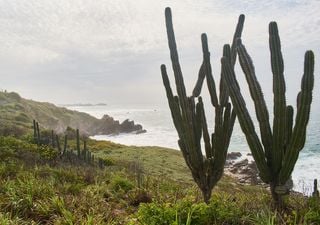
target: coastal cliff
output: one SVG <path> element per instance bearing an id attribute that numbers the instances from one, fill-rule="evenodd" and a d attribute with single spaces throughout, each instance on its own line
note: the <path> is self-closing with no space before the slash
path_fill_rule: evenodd
<path id="1" fill-rule="evenodd" d="M 116 120 L 110 116 L 105 115 L 100 119 L 94 117 L 86 113 L 70 110 L 64 107 L 59 107 L 51 103 L 43 102 L 39 102 L 22 98 L 20 95 L 14 92 L 0 92 L 0 134 L 9 135 L 20 135 L 27 132 L 32 129 L 32 123 L 33 119 L 37 120 L 43 129 L 53 130 L 58 133 L 61 133 L 65 131 L 67 127 L 77 128 L 85 135 L 91 136 L 100 134 L 101 135 L 115 134 L 132 132 L 137 133 L 141 133 L 146 132 L 141 125 L 136 124 L 128 119 L 122 122 Z"/>

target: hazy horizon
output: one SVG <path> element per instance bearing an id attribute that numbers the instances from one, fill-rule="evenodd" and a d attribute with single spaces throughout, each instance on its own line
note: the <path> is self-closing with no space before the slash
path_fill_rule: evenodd
<path id="1" fill-rule="evenodd" d="M 320 21 L 318 14 L 320 7 L 320 2 L 315 0 L 289 1 L 259 1 L 255 0 L 241 1 L 224 0 L 220 1 L 205 1 L 199 2 L 195 0 L 153 2 L 146 0 L 131 1 L 127 0 L 117 1 L 107 1 L 97 0 L 93 2 L 73 0 L 36 1 L 0 0 L 0 28 L 2 32 L 0 39 L 2 43 L 0 47 L 1 89 L 20 93 L 24 97 L 39 101 L 45 101 L 57 104 L 86 103 L 129 104 L 167 104 L 160 73 L 160 64 L 165 63 L 169 69 L 169 75 L 173 80 L 164 20 L 164 9 L 168 6 L 172 7 L 173 19 L 182 68 L 189 94 L 197 77 L 198 70 L 202 60 L 200 33 L 207 32 L 213 68 L 217 81 L 220 76 L 220 58 L 223 44 L 230 43 L 239 14 L 244 13 L 246 17 L 243 34 L 243 42 L 252 56 L 256 69 L 258 78 L 266 95 L 267 101 L 271 101 L 272 76 L 270 66 L 268 40 L 268 23 L 273 20 L 278 22 L 284 58 L 288 102 L 293 104 L 300 87 L 300 81 L 303 71 L 304 51 L 311 49 L 315 52 L 315 96 L 319 96 L 318 57 L 319 53 Z M 244 94 L 248 94 L 242 73 L 237 74 Z M 320 104 L 318 98 L 313 98 L 317 109 Z"/>

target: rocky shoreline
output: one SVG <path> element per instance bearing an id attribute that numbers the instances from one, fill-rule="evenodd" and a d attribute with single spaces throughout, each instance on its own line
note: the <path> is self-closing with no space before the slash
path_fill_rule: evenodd
<path id="1" fill-rule="evenodd" d="M 250 160 L 247 158 L 243 159 L 243 155 L 239 152 L 230 152 L 232 153 L 228 153 L 225 167 L 224 172 L 225 174 L 230 176 L 236 179 L 239 183 L 243 184 L 258 185 L 262 185 L 264 184 L 260 178 L 259 176 L 259 172 L 258 170 L 255 162 Z M 250 154 L 246 156 L 251 156 Z"/>
<path id="2" fill-rule="evenodd" d="M 239 152 L 232 152 L 227 154 L 226 165 L 225 163 L 224 174 L 225 174 L 233 178 L 237 181 L 237 183 L 244 185 L 256 185 L 269 189 L 269 185 L 265 183 L 260 179 L 259 174 L 255 161 L 253 160 L 247 159 L 252 157 L 253 156 L 249 153 L 245 156 L 244 156 Z M 288 184 L 289 189 L 292 194 L 304 196 L 306 194 L 292 190 L 293 188 L 293 182 L 291 178 L 286 184 L 287 186 Z"/>

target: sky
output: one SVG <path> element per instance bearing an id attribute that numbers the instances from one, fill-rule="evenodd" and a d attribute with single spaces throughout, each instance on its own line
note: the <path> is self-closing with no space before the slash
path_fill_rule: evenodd
<path id="1" fill-rule="evenodd" d="M 173 20 L 181 64 L 188 93 L 192 91 L 202 59 L 200 34 L 207 32 L 213 69 L 217 81 L 220 74 L 220 61 L 223 44 L 231 42 L 238 16 L 242 13 L 246 16 L 243 34 L 243 41 L 254 62 L 258 78 L 265 93 L 267 102 L 272 100 L 272 79 L 268 41 L 268 22 L 277 21 L 281 38 L 285 67 L 285 75 L 287 83 L 287 100 L 293 104 L 298 91 L 303 70 L 304 51 L 311 49 L 315 52 L 315 104 L 319 106 L 319 70 L 320 4 L 320 0 L 218 0 L 160 0 L 96 0 L 92 1 L 82 0 L 0 0 L 0 72 L 1 76 L 0 89 L 19 92 L 25 98 L 59 104 L 79 103 L 160 104 L 166 104 L 165 92 L 162 83 L 160 69 L 162 63 L 167 65 L 170 78 L 173 78 L 171 67 L 164 20 L 164 9 L 168 6 L 172 8 Z M 248 95 L 248 91 L 242 74 L 237 65 L 237 75 L 244 94 Z"/>

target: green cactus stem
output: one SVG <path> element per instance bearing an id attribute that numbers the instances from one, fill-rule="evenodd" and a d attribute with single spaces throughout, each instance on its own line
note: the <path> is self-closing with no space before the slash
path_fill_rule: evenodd
<path id="1" fill-rule="evenodd" d="M 55 131 L 51 130 L 51 145 L 54 149 L 55 147 L 55 137 L 54 132 Z"/>
<path id="2" fill-rule="evenodd" d="M 317 182 L 317 179 L 314 179 L 314 186 L 312 196 L 315 198 L 319 199 L 319 194 Z"/>
<path id="3" fill-rule="evenodd" d="M 41 144 L 41 140 L 40 131 L 39 124 L 40 123 L 36 122 L 36 127 L 37 141 L 37 145 L 40 145 Z"/>
<path id="4" fill-rule="evenodd" d="M 77 155 L 79 159 L 81 155 L 80 144 L 80 138 L 79 129 L 77 129 L 76 132 L 76 143 Z"/>
<path id="5" fill-rule="evenodd" d="M 37 133 L 36 120 L 33 120 L 33 138 L 35 143 L 37 143 Z"/>
<path id="6" fill-rule="evenodd" d="M 187 96 L 185 87 L 176 44 L 172 21 L 171 9 L 166 7 L 165 14 L 168 42 L 173 71 L 174 73 L 177 95 L 173 94 L 165 65 L 161 65 L 161 73 L 173 121 L 179 137 L 178 143 L 187 165 L 191 171 L 194 180 L 202 192 L 204 200 L 208 204 L 213 188 L 222 176 L 228 147 L 235 120 L 235 112 L 232 110 L 231 105 L 228 101 L 228 95 L 226 85 L 220 83 L 220 95 L 218 96 L 210 62 L 210 55 L 207 38 L 206 34 L 202 34 L 201 37 L 203 56 L 203 61 L 200 67 L 197 81 L 191 97 Z M 205 78 L 206 78 L 212 105 L 215 109 L 215 118 L 214 131 L 212 135 L 209 134 L 208 129 L 203 102 L 200 96 L 202 85 Z M 244 15 L 240 15 L 234 38 L 235 39 L 241 36 L 244 19 Z M 230 62 L 235 60 L 235 51 L 231 52 L 230 48 L 224 50 L 224 54 L 229 58 Z M 204 149 L 205 157 L 203 154 L 201 145 L 202 139 L 204 143 Z M 196 97 L 198 97 L 198 101 L 194 102 Z"/>
<path id="7" fill-rule="evenodd" d="M 64 145 L 63 154 L 64 156 L 67 150 L 67 135 L 65 135 L 64 138 Z"/>
<path id="8" fill-rule="evenodd" d="M 61 155 L 62 150 L 61 152 L 61 147 L 59 137 L 58 135 L 54 136 L 56 137 L 56 142 L 59 154 L 60 153 Z"/>

